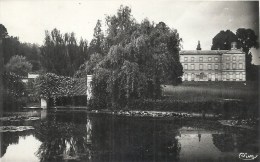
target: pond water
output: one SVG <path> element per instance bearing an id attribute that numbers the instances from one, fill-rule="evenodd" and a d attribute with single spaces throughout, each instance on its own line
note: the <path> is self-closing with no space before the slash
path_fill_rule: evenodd
<path id="1" fill-rule="evenodd" d="M 0 151 L 0 162 L 19 162 L 26 161 L 30 162 L 39 161 L 136 161 L 238 161 L 240 152 L 251 154 L 258 155 L 258 139 L 257 132 L 241 129 L 222 126 L 218 122 L 210 120 L 194 119 L 168 119 L 145 117 L 125 117 L 106 114 L 97 114 L 75 111 L 64 112 L 60 111 L 53 112 L 49 111 L 30 111 L 22 113 L 32 116 L 38 116 L 41 120 L 29 121 L 3 121 L 0 123 L 3 127 L 12 125 L 19 126 L 32 126 L 36 129 L 19 132 L 4 132 L 0 133 L 0 140 L 1 144 Z"/>

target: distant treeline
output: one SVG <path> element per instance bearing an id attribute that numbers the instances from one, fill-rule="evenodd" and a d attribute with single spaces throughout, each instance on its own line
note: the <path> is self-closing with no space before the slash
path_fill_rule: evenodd
<path id="1" fill-rule="evenodd" d="M 2 41 L 3 53 L 3 60 L 6 70 L 13 69 L 13 67 L 7 66 L 12 59 L 12 65 L 15 66 L 14 63 L 20 64 L 24 61 L 28 61 L 31 65 L 29 65 L 26 72 L 35 72 L 39 73 L 46 72 L 51 72 L 55 73 L 59 75 L 72 76 L 79 67 L 87 59 L 88 55 L 88 42 L 82 39 L 78 42 L 76 38 L 74 33 L 68 33 L 62 34 L 58 29 L 54 29 L 50 32 L 51 31 L 45 31 L 45 36 L 44 45 L 40 46 L 40 45 L 28 43 L 24 43 L 20 42 L 19 38 L 15 36 L 9 36 L 7 30 L 4 25 L 0 24 L 1 37 L 3 37 Z M 17 75 L 25 75 L 22 71 L 22 73 L 18 73 Z M 24 56 L 19 58 L 17 55 Z M 25 64 L 24 67 L 28 67 Z"/>

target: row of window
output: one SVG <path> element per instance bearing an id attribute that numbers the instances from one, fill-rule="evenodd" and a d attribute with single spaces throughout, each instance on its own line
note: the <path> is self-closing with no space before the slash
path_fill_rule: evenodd
<path id="1" fill-rule="evenodd" d="M 207 66 L 207 70 L 212 70 L 212 64 L 208 64 Z M 195 65 L 193 64 L 190 65 L 190 70 L 195 70 Z M 188 70 L 188 64 L 184 64 L 184 70 Z M 199 64 L 199 70 L 203 70 L 203 64 Z M 214 68 L 215 66 L 215 70 L 218 70 L 219 69 L 219 65 L 217 64 L 215 64 Z"/>
<path id="2" fill-rule="evenodd" d="M 236 61 L 237 57 L 236 56 L 232 56 L 232 60 L 235 61 Z M 230 56 L 226 56 L 226 60 L 229 61 L 230 61 Z M 188 57 L 184 57 L 184 61 L 187 62 L 188 62 Z M 191 57 L 191 62 L 194 62 L 195 58 L 196 57 Z M 199 61 L 202 62 L 203 61 L 203 57 L 199 57 Z M 220 59 L 218 57 L 214 57 L 214 60 L 217 61 Z M 243 60 L 243 56 L 239 56 L 238 60 L 239 58 L 239 60 Z M 212 61 L 212 57 L 208 57 L 208 61 Z"/>
<path id="3" fill-rule="evenodd" d="M 195 58 L 196 57 L 191 57 L 191 62 L 194 62 Z M 188 57 L 184 57 L 184 61 L 187 62 L 188 61 Z M 214 57 L 214 60 L 217 61 L 220 59 L 218 57 Z M 201 61 L 203 61 L 203 57 L 199 57 L 199 61 L 203 62 Z M 212 61 L 212 57 L 208 57 L 208 61 Z"/>
<path id="4" fill-rule="evenodd" d="M 232 56 L 232 60 L 235 61 L 237 60 L 237 57 L 236 56 Z M 229 61 L 230 61 L 230 56 L 226 56 L 226 60 Z M 239 58 L 239 60 L 243 60 L 243 56 L 239 56 L 238 60 Z M 224 60 L 224 59 L 223 58 L 223 60 Z"/>
<path id="5" fill-rule="evenodd" d="M 223 74 L 222 76 L 222 80 L 243 80 L 243 74 L 241 73 L 237 74 L 236 73 L 232 74 Z M 220 79 L 219 77 L 221 76 L 217 74 L 213 74 L 209 73 L 210 74 L 206 75 L 205 74 L 206 80 L 212 81 L 210 80 L 216 80 Z M 201 80 L 205 80 L 202 75 L 196 75 L 197 78 Z M 195 75 L 193 72 L 190 77 L 192 78 L 190 78 L 193 82 L 195 79 Z M 188 75 L 186 72 L 184 75 L 184 80 L 188 81 Z"/>
<path id="6" fill-rule="evenodd" d="M 184 64 L 184 70 L 195 70 L 195 65 L 193 64 L 190 65 L 190 69 L 188 68 L 188 64 Z M 228 63 L 226 63 L 226 67 L 223 63 L 223 69 L 227 69 L 227 70 L 231 69 L 230 66 L 230 64 Z M 207 64 L 207 70 L 213 70 L 212 68 L 212 64 Z M 232 64 L 232 69 L 237 69 L 237 64 L 235 63 Z M 238 64 L 238 69 L 243 69 L 243 64 L 241 63 Z M 215 70 L 219 70 L 219 65 L 217 64 L 215 64 L 214 67 Z M 203 64 L 199 64 L 199 70 L 203 70 Z"/>
<path id="7" fill-rule="evenodd" d="M 223 69 L 228 69 L 226 70 L 233 69 L 237 69 L 237 64 L 236 63 L 232 63 L 232 68 L 229 66 L 231 66 L 230 63 L 226 63 L 226 68 L 224 63 L 223 65 Z M 243 69 L 243 64 L 241 63 L 238 64 L 238 69 Z"/>

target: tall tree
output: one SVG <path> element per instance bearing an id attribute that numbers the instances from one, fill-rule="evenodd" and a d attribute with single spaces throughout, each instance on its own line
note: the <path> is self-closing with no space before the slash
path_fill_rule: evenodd
<path id="1" fill-rule="evenodd" d="M 125 105 L 131 100 L 136 98 L 149 97 L 156 98 L 160 97 L 161 91 L 161 84 L 167 81 L 178 83 L 182 74 L 182 67 L 179 61 L 179 53 L 181 40 L 177 31 L 169 28 L 165 23 L 161 22 L 155 25 L 146 19 L 139 25 L 131 15 L 131 9 L 128 7 L 120 6 L 116 15 L 106 17 L 106 22 L 108 25 L 107 34 L 104 39 L 108 53 L 98 62 L 94 62 L 95 66 L 90 66 L 90 72 L 93 71 L 93 92 L 94 100 L 97 99 L 99 103 L 105 103 L 99 100 L 102 99 L 114 105 Z M 104 94 L 108 94 L 105 97 Z M 95 59 L 96 61 L 100 59 Z"/>
<path id="2" fill-rule="evenodd" d="M 246 74 L 247 80 L 254 80 L 258 79 L 258 68 L 254 65 L 252 63 L 252 55 L 250 51 L 251 48 L 258 48 L 259 46 L 259 45 L 257 41 L 257 36 L 253 30 L 252 29 L 248 29 L 240 28 L 236 31 L 236 35 L 238 39 L 238 43 L 240 47 L 241 46 L 243 50 L 246 54 L 246 68 L 247 76 Z"/>
<path id="3" fill-rule="evenodd" d="M 8 34 L 7 30 L 3 24 L 0 24 L 0 38 L 6 38 L 4 37 L 8 36 Z"/>
<path id="4" fill-rule="evenodd" d="M 257 36 L 253 30 L 252 29 L 239 28 L 236 32 L 236 37 L 237 35 L 239 45 L 240 45 L 245 53 L 248 54 L 250 49 L 253 48 L 258 48 L 259 46 L 257 40 L 258 37 Z"/>
<path id="5" fill-rule="evenodd" d="M 223 50 L 230 50 L 231 48 L 231 42 L 237 42 L 237 48 L 242 48 L 243 52 L 245 52 L 246 56 L 246 79 L 249 80 L 256 80 L 258 75 L 258 68 L 254 65 L 252 63 L 252 55 L 250 51 L 251 48 L 258 48 L 257 36 L 253 30 L 252 29 L 248 29 L 241 28 L 237 29 L 236 34 L 229 30 L 225 31 L 221 31 L 213 38 L 212 43 L 212 50 L 218 50 L 216 49 Z"/>
<path id="6" fill-rule="evenodd" d="M 104 55 L 104 33 L 102 31 L 101 20 L 98 20 L 96 25 L 94 29 L 94 32 L 92 41 L 90 42 L 89 51 L 90 54 L 97 53 Z"/>
<path id="7" fill-rule="evenodd" d="M 214 37 L 212 41 L 212 45 L 211 50 L 230 50 L 231 48 L 231 43 L 234 42 L 238 42 L 238 38 L 237 37 L 232 31 L 228 30 L 225 31 L 223 30 L 221 31 Z M 240 46 L 239 47 L 240 49 Z"/>
<path id="8" fill-rule="evenodd" d="M 3 50 L 4 64 L 5 64 L 9 61 L 11 57 L 15 55 L 19 55 L 20 50 L 19 48 L 20 44 L 19 39 L 20 38 L 11 36 L 6 38 L 3 41 Z"/>
<path id="9" fill-rule="evenodd" d="M 3 55 L 3 39 L 8 35 L 7 30 L 4 25 L 0 24 L 0 117 L 2 117 L 3 113 L 3 90 L 4 92 L 3 77 L 4 62 Z"/>
<path id="10" fill-rule="evenodd" d="M 45 40 L 44 44 L 41 49 L 41 51 L 43 58 L 43 65 L 47 72 L 50 72 L 58 74 L 58 75 L 73 76 L 74 74 L 81 64 L 83 64 L 86 59 L 87 49 L 87 42 L 81 39 L 79 46 L 78 44 L 74 33 L 65 33 L 64 35 L 57 29 L 55 29 L 50 32 L 48 31 L 45 32 Z"/>

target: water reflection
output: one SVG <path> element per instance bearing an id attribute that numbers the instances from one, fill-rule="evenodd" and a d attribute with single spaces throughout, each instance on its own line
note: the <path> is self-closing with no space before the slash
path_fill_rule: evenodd
<path id="1" fill-rule="evenodd" d="M 4 151 L 6 151 L 5 154 L 2 154 L 1 162 L 21 162 L 25 161 L 32 162 L 36 162 L 40 160 L 35 156 L 34 152 L 39 148 L 40 144 L 40 142 L 32 135 L 28 135 L 30 136 L 20 137 L 19 136 L 17 143 L 14 143 L 8 146 L 7 150 Z"/>
<path id="2" fill-rule="evenodd" d="M 40 127 L 36 129 L 35 135 L 42 143 L 36 153 L 40 160 L 41 161 L 57 161 L 73 159 L 86 158 L 90 157 L 90 147 L 89 143 L 91 142 L 91 124 L 89 119 L 87 120 L 87 124 L 82 123 L 64 122 L 59 120 L 59 116 L 54 115 L 48 116 L 46 121 L 42 121 Z"/>
<path id="3" fill-rule="evenodd" d="M 150 118 L 117 117 L 112 115 L 90 114 L 83 112 L 44 112 L 44 118 L 39 122 L 25 124 L 33 124 L 36 130 L 12 133 L 5 132 L 0 134 L 2 136 L 1 143 L 1 156 L 0 160 L 5 160 L 14 161 L 22 157 L 15 154 L 18 148 L 12 147 L 16 145 L 21 147 L 26 143 L 35 142 L 39 145 L 28 150 L 26 154 L 32 159 L 27 161 L 56 161 L 195 161 L 220 161 L 238 161 L 238 152 L 245 152 L 258 153 L 258 146 L 253 144 L 257 142 L 257 133 L 238 130 L 231 130 L 217 127 L 208 121 L 180 120 L 162 120 Z M 10 158 L 10 154 L 16 155 Z"/>

